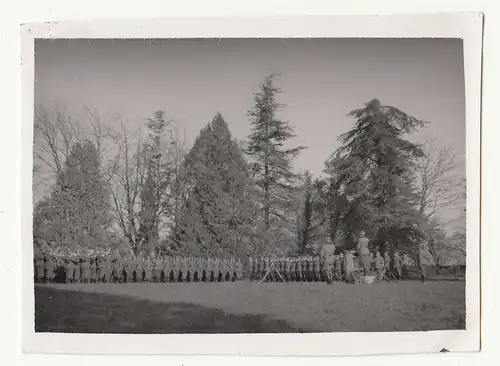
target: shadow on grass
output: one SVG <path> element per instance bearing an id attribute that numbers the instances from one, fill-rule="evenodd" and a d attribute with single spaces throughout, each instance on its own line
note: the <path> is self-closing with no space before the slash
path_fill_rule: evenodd
<path id="1" fill-rule="evenodd" d="M 186 333 L 288 333 L 305 332 L 305 330 L 295 328 L 285 322 L 258 315 L 238 315 L 228 314 L 219 309 L 214 309 L 186 303 L 162 303 L 136 299 L 128 297 L 60 290 L 35 286 L 35 332 L 89 333 L 155 334 Z"/>

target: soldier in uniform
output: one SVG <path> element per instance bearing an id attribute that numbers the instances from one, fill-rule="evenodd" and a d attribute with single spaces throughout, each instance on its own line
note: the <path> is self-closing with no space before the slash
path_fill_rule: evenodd
<path id="1" fill-rule="evenodd" d="M 121 262 L 119 257 L 115 257 L 117 258 L 112 259 L 112 275 L 110 276 L 110 280 L 116 283 L 120 281 L 121 279 Z"/>
<path id="2" fill-rule="evenodd" d="M 144 280 L 144 259 L 141 254 L 136 260 L 135 263 L 135 282 L 137 282 L 142 283 Z"/>
<path id="3" fill-rule="evenodd" d="M 252 257 L 250 257 L 248 263 L 248 270 L 250 282 L 254 280 L 254 272 L 255 270 L 254 261 Z"/>
<path id="4" fill-rule="evenodd" d="M 369 274 L 369 250 L 368 248 L 369 240 L 365 235 L 365 231 L 361 230 L 357 245 L 357 250 L 361 258 L 361 263 L 363 267 L 364 274 L 365 276 Z"/>
<path id="5" fill-rule="evenodd" d="M 206 272 L 207 282 L 213 282 L 214 280 L 214 275 L 213 271 L 214 266 L 213 259 L 209 257 L 206 261 Z"/>
<path id="6" fill-rule="evenodd" d="M 297 277 L 297 269 L 296 258 L 291 258 L 290 261 L 290 277 L 291 281 L 295 281 L 294 282 L 298 280 Z"/>
<path id="7" fill-rule="evenodd" d="M 333 282 L 333 270 L 335 250 L 335 247 L 332 242 L 330 237 L 328 235 L 327 240 L 321 251 L 321 255 L 322 259 L 325 264 L 325 272 L 327 280 L 327 283 L 330 284 Z"/>
<path id="8" fill-rule="evenodd" d="M 154 272 L 154 276 L 153 281 L 156 283 L 158 283 L 162 281 L 163 263 L 163 262 L 159 256 L 154 258 L 153 268 Z"/>
<path id="9" fill-rule="evenodd" d="M 46 259 L 45 265 L 46 271 L 46 279 L 48 283 L 53 283 L 54 281 L 56 265 L 54 258 L 50 256 L 49 255 Z"/>
<path id="10" fill-rule="evenodd" d="M 380 254 L 380 253 L 378 250 L 375 255 L 375 259 L 374 259 L 376 275 L 378 281 L 380 281 L 381 280 L 383 276 L 384 266 L 384 260 Z"/>
<path id="11" fill-rule="evenodd" d="M 341 253 L 340 256 L 340 260 L 341 276 L 341 280 L 347 279 L 346 270 L 346 261 L 344 253 Z"/>
<path id="12" fill-rule="evenodd" d="M 44 257 L 39 254 L 38 253 L 35 257 L 35 282 L 38 283 L 42 283 L 44 278 L 44 272 L 45 268 Z"/>
<path id="13" fill-rule="evenodd" d="M 75 283 L 80 283 L 81 281 L 81 259 L 78 257 L 74 259 L 74 278 L 73 278 Z"/>
<path id="14" fill-rule="evenodd" d="M 321 281 L 320 272 L 320 261 L 318 256 L 315 256 L 313 260 L 313 261 L 314 281 L 317 282 Z"/>
<path id="15" fill-rule="evenodd" d="M 93 258 L 91 259 L 90 260 L 89 266 L 91 277 L 90 282 L 96 283 L 98 282 L 97 263 L 97 258 Z"/>
<path id="16" fill-rule="evenodd" d="M 302 268 L 303 262 L 302 256 L 301 256 L 297 258 L 297 271 L 299 282 L 304 282 L 305 276 L 304 269 Z"/>
<path id="17" fill-rule="evenodd" d="M 144 276 L 143 281 L 146 282 L 152 282 L 152 265 L 151 260 L 147 254 L 146 255 L 144 259 L 143 266 Z"/>
<path id="18" fill-rule="evenodd" d="M 67 269 L 66 274 L 66 283 L 68 284 L 73 282 L 74 276 L 74 267 L 75 267 L 74 263 L 70 257 L 68 260 L 67 258 L 66 269 Z"/>
<path id="19" fill-rule="evenodd" d="M 391 261 L 392 263 L 391 258 L 388 252 L 385 252 L 384 255 L 384 275 L 388 277 L 386 278 L 390 278 L 394 276 L 392 274 Z"/>
<path id="20" fill-rule="evenodd" d="M 311 256 L 307 256 L 306 265 L 307 269 L 307 273 L 308 281 L 313 283 L 314 279 L 313 260 Z"/>
<path id="21" fill-rule="evenodd" d="M 339 255 L 335 255 L 334 262 L 334 277 L 337 281 L 341 281 L 342 279 L 342 257 Z"/>
<path id="22" fill-rule="evenodd" d="M 164 282 L 174 282 L 173 265 L 173 259 L 171 255 L 168 255 L 163 258 L 162 265 L 162 270 L 163 274 Z"/>
<path id="23" fill-rule="evenodd" d="M 236 260 L 235 267 L 235 276 L 233 280 L 233 281 L 237 280 L 241 280 L 243 276 L 243 266 L 241 261 L 239 258 Z"/>
<path id="24" fill-rule="evenodd" d="M 394 268 L 396 273 L 397 279 L 400 280 L 402 279 L 402 259 L 397 251 L 394 253 L 393 266 Z"/>
<path id="25" fill-rule="evenodd" d="M 81 267 L 81 272 L 82 282 L 85 283 L 90 283 L 91 274 L 90 271 L 90 263 L 88 258 L 82 258 Z"/>
<path id="26" fill-rule="evenodd" d="M 260 259 L 259 257 L 255 257 L 254 260 L 254 279 L 257 281 L 259 281 L 261 277 L 260 275 L 261 273 L 262 268 L 261 264 Z"/>
<path id="27" fill-rule="evenodd" d="M 427 242 L 424 241 L 420 243 L 418 251 L 417 262 L 418 267 L 420 272 L 421 280 L 422 283 L 425 283 L 427 277 L 426 274 L 426 267 L 431 264 L 430 255 Z"/>

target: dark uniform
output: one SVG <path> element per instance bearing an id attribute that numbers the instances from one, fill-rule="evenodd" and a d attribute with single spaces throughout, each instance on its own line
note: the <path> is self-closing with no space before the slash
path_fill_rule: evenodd
<path id="1" fill-rule="evenodd" d="M 334 261 L 334 276 L 336 280 L 341 281 L 342 279 L 342 260 L 340 256 L 338 255 L 336 255 Z"/>

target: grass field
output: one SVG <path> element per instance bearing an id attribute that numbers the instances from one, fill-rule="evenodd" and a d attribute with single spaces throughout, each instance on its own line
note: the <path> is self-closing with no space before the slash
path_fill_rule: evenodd
<path id="1" fill-rule="evenodd" d="M 338 283 L 329 286 L 324 283 L 271 283 L 257 284 L 243 281 L 234 283 L 148 284 L 122 284 L 36 285 L 35 290 L 35 328 L 37 332 L 134 333 L 250 333 L 285 332 L 399 331 L 465 329 L 465 281 L 430 281 L 424 285 L 415 281 L 366 285 L 353 285 Z"/>

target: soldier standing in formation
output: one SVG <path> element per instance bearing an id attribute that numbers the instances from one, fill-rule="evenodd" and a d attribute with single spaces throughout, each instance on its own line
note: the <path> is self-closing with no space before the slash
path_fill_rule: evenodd
<path id="1" fill-rule="evenodd" d="M 382 279 L 384 267 L 384 260 L 381 256 L 379 251 L 377 251 L 375 256 L 374 263 L 376 273 L 376 277 L 379 282 Z"/>
<path id="2" fill-rule="evenodd" d="M 402 279 L 402 258 L 400 257 L 398 252 L 395 252 L 394 255 L 393 266 L 395 270 L 398 281 Z"/>
<path id="3" fill-rule="evenodd" d="M 365 276 L 369 274 L 370 265 L 369 260 L 369 255 L 370 253 L 368 248 L 369 240 L 366 236 L 365 238 L 365 233 L 362 229 L 360 232 L 359 240 L 358 238 L 357 250 L 360 255 L 361 259 L 361 262 Z"/>
<path id="4" fill-rule="evenodd" d="M 330 237 L 327 237 L 327 241 L 325 245 L 323 247 L 321 252 L 321 256 L 325 265 L 324 264 L 325 269 L 325 273 L 328 285 L 329 284 L 331 284 L 333 280 L 333 270 L 335 250 L 335 246 L 333 244 Z"/>

